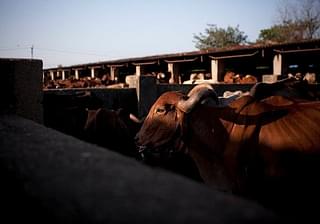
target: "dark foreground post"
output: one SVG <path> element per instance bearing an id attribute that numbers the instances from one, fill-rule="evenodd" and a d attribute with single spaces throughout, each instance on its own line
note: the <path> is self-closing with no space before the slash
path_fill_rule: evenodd
<path id="1" fill-rule="evenodd" d="M 94 146 L 14 115 L 1 115 L 0 120 L 0 166 L 1 182 L 0 187 L 1 223 L 18 223 L 22 220 L 26 223 L 148 223 L 267 223 L 273 223 L 275 220 L 272 214 L 255 204 L 238 198 L 211 190 L 203 185 L 173 174 L 141 165 L 136 161 L 105 149 Z"/>
<path id="2" fill-rule="evenodd" d="M 42 96 L 42 60 L 20 59 L 0 59 L 0 72 L 1 76 L 0 99 L 0 113 L 13 113 L 35 121 L 39 123 L 43 123 Z"/>
<path id="3" fill-rule="evenodd" d="M 157 88 L 156 78 L 151 76 L 138 76 L 137 79 L 137 84 L 136 91 L 137 89 L 138 107 L 138 112 L 140 117 L 145 117 L 148 113 L 150 108 L 157 98 L 158 97 Z"/>

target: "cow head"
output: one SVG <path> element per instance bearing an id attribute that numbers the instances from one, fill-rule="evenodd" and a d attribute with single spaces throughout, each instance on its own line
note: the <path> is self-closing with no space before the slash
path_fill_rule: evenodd
<path id="1" fill-rule="evenodd" d="M 152 150 L 158 153 L 166 153 L 176 151 L 182 151 L 184 148 L 184 131 L 186 127 L 185 118 L 187 114 L 191 113 L 198 104 L 203 103 L 209 99 L 212 99 L 218 102 L 218 98 L 213 88 L 208 84 L 200 84 L 195 87 L 186 95 L 179 92 L 167 92 L 160 96 L 151 108 L 141 128 L 136 137 L 137 143 L 140 152 L 144 152 Z"/>
<path id="2" fill-rule="evenodd" d="M 84 127 L 83 135 L 83 139 L 90 142 L 101 146 L 121 153 L 128 156 L 136 156 L 135 146 L 134 141 L 134 136 L 139 124 L 137 124 L 131 120 L 131 114 L 126 110 L 121 108 L 116 111 L 103 108 L 99 108 L 98 110 L 88 110 L 88 114 L 86 123 Z"/>

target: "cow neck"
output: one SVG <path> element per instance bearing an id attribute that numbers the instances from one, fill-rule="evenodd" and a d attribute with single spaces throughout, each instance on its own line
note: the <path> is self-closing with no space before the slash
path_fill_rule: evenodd
<path id="1" fill-rule="evenodd" d="M 197 166 L 201 176 L 207 184 L 217 189 L 227 191 L 231 191 L 232 185 L 223 165 L 223 150 L 226 137 L 227 139 L 227 134 L 224 129 L 224 127 L 220 121 L 218 116 L 222 110 L 221 108 L 214 108 L 203 105 L 199 105 L 190 113 L 185 115 L 184 119 L 183 138 L 188 149 L 189 156 L 193 159 Z M 219 144 L 212 144 L 212 140 L 223 144 Z M 207 133 L 207 135 L 203 135 L 203 133 Z M 215 127 L 210 127 L 211 124 Z M 211 147 L 215 145 L 217 147 Z M 213 120 L 206 120 L 211 119 Z M 218 181 L 211 181 L 216 180 Z"/>
<path id="2" fill-rule="evenodd" d="M 224 150 L 224 164 L 227 170 L 229 176 L 232 180 L 233 186 L 233 191 L 238 192 L 243 192 L 244 187 L 246 184 L 243 180 L 248 178 L 248 173 L 252 173 L 250 169 L 253 167 L 249 164 L 253 161 L 248 160 L 244 160 L 238 156 L 241 155 L 247 155 L 248 158 L 257 158 L 256 152 L 257 153 L 256 149 L 259 143 L 259 135 L 261 128 L 261 126 L 266 118 L 270 112 L 262 113 L 257 110 L 260 113 L 254 114 L 250 114 L 251 111 L 255 111 L 257 105 L 256 105 L 254 101 L 249 101 L 242 105 L 237 108 L 226 107 L 220 115 L 226 129 L 228 133 L 229 138 L 226 142 Z M 249 106 L 251 110 L 247 110 Z"/>
<path id="3" fill-rule="evenodd" d="M 209 145 L 209 141 L 213 141 L 215 140 L 224 142 L 225 138 L 226 138 L 227 134 L 225 127 L 219 119 L 220 114 L 223 113 L 223 108 L 218 108 L 210 107 L 203 105 L 199 105 L 195 110 L 188 114 L 185 114 L 184 119 L 182 123 L 183 124 L 182 129 L 182 138 L 187 146 L 191 147 L 190 146 L 195 138 L 198 138 L 198 144 L 202 144 L 203 138 L 209 140 L 202 146 L 207 148 L 212 146 L 211 142 Z M 218 151 L 214 152 L 215 156 L 221 158 L 222 152 L 221 150 L 216 150 Z M 204 133 L 199 137 L 199 131 Z M 217 134 L 219 133 L 218 138 Z"/>

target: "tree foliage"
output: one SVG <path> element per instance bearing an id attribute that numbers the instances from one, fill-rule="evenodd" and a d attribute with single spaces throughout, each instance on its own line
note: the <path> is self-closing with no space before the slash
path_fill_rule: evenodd
<path id="1" fill-rule="evenodd" d="M 308 40 L 315 39 L 320 37 L 320 0 L 299 0 L 294 1 L 284 1 L 278 11 L 279 20 L 278 24 L 274 25 L 270 28 L 261 30 L 259 36 L 258 42 L 288 42 L 295 41 Z"/>
<path id="2" fill-rule="evenodd" d="M 194 35 L 194 39 L 195 47 L 202 50 L 202 49 L 215 48 L 220 48 L 237 45 L 243 44 L 247 43 L 247 35 L 244 34 L 244 32 L 239 30 L 239 25 L 235 27 L 228 26 L 226 29 L 217 27 L 215 24 L 208 24 L 208 27 L 206 28 L 204 33 L 199 33 L 199 35 Z"/>

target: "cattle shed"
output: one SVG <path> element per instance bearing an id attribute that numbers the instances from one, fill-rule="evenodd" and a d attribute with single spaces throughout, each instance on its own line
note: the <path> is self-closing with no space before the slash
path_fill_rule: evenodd
<path id="1" fill-rule="evenodd" d="M 42 97 L 40 87 L 42 62 L 38 60 L 13 59 L 1 59 L 1 66 L 7 85 L 6 91 L 1 93 L 0 128 L 0 171 L 2 179 L 0 188 L 1 200 L 1 222 L 6 223 L 20 222 L 45 223 L 275 223 L 280 220 L 269 211 L 255 203 L 224 193 L 213 190 L 191 180 L 160 169 L 147 167 L 134 160 L 123 156 L 115 152 L 87 143 L 44 126 L 38 116 L 41 112 Z M 28 102 L 29 106 L 24 105 L 20 100 Z M 28 85 L 23 85 L 28 78 Z"/>
<path id="2" fill-rule="evenodd" d="M 52 80 L 56 81 L 69 79 L 78 80 L 86 78 L 90 79 L 101 78 L 106 75 L 117 88 L 108 88 L 113 85 L 108 86 L 85 88 L 73 88 L 43 89 L 44 122 L 46 126 L 52 127 L 71 135 L 77 136 L 76 129 L 79 129 L 79 125 L 83 125 L 84 118 L 76 112 L 80 107 L 95 108 L 99 106 L 115 110 L 119 108 L 125 108 L 132 113 L 141 117 L 145 117 L 151 106 L 161 93 L 171 90 L 188 91 L 194 84 L 192 78 L 197 76 L 212 84 L 220 97 L 226 91 L 234 91 L 238 90 L 247 91 L 252 87 L 252 83 L 242 84 L 224 82 L 224 77 L 227 72 L 231 72 L 242 75 L 251 74 L 259 81 L 270 82 L 286 77 L 290 74 L 311 74 L 315 76 L 317 82 L 319 82 L 320 68 L 320 40 L 312 40 L 292 43 L 280 44 L 253 45 L 232 47 L 223 49 L 216 49 L 160 55 L 106 61 L 53 68 L 47 68 L 43 70 L 43 78 L 44 82 Z M 93 102 L 88 102 L 75 105 L 77 101 L 67 102 L 82 93 L 89 92 L 97 99 Z"/>
<path id="3" fill-rule="evenodd" d="M 317 80 L 319 80 L 320 66 L 318 59 L 320 55 L 320 39 L 280 44 L 261 44 L 237 46 L 225 48 L 203 50 L 197 51 L 177 53 L 113 60 L 68 66 L 62 66 L 54 68 L 48 68 L 44 69 L 43 74 L 44 80 L 63 79 L 70 77 L 78 79 L 82 77 L 102 77 L 105 73 L 113 80 L 120 82 L 124 82 L 127 75 L 133 75 L 138 76 L 151 74 L 155 75 L 159 73 L 166 77 L 162 81 L 172 84 L 180 84 L 185 81 L 190 80 L 192 75 L 201 75 L 205 79 L 212 80 L 213 83 L 222 83 L 224 76 L 227 72 L 234 72 L 243 76 L 249 74 L 255 76 L 259 81 L 275 79 L 280 75 L 284 75 L 300 73 L 302 74 L 313 73 L 317 74 Z"/>

